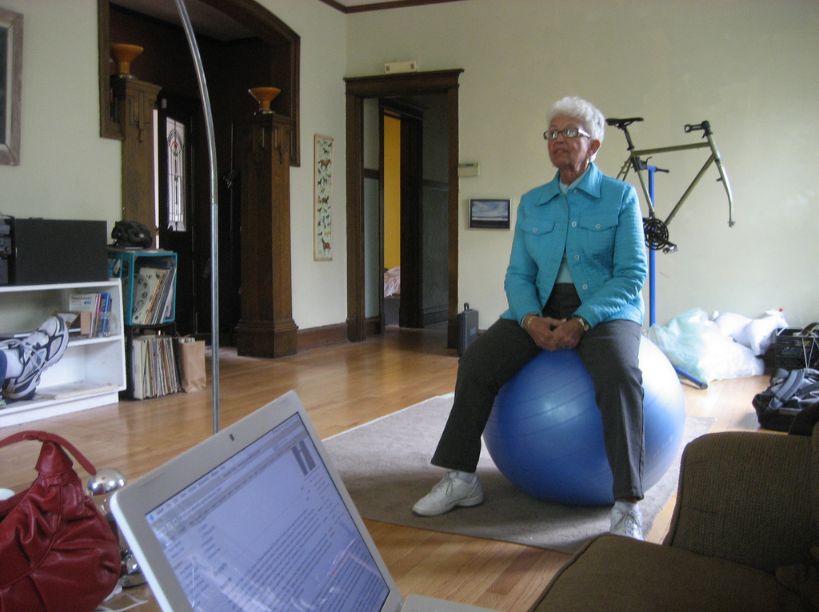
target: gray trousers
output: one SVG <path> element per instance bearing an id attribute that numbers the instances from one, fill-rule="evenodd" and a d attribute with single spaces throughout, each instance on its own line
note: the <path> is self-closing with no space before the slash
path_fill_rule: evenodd
<path id="1" fill-rule="evenodd" d="M 576 349 L 593 382 L 597 405 L 601 412 L 607 457 L 614 476 L 613 493 L 615 499 L 632 497 L 643 499 L 644 432 L 642 374 L 638 362 L 641 328 L 637 323 L 623 320 L 614 320 L 597 325 L 583 335 Z M 431 464 L 448 469 L 475 472 L 481 450 L 481 438 L 499 390 L 530 360 L 541 351 L 526 331 L 515 321 L 500 319 L 470 345 L 459 362 L 453 407 Z M 555 291 L 544 309 L 544 315 L 568 319 L 580 304 L 572 285 L 569 291 Z"/>

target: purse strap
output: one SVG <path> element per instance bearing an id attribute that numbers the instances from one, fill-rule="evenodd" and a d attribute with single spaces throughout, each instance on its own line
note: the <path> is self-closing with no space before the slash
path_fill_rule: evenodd
<path id="1" fill-rule="evenodd" d="M 27 430 L 12 435 L 0 441 L 0 448 L 22 441 L 29 440 L 37 440 L 41 442 L 53 442 L 67 449 L 89 474 L 96 475 L 96 470 L 92 463 L 69 442 L 60 436 L 44 431 Z"/>

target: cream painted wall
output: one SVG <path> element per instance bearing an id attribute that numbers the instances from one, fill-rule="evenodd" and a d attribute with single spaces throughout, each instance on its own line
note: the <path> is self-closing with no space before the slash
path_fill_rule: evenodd
<path id="1" fill-rule="evenodd" d="M 283 21 L 301 37 L 301 116 L 301 136 L 302 158 L 301 168 L 291 168 L 291 253 L 293 305 L 294 320 L 301 330 L 345 322 L 347 317 L 346 248 L 346 146 L 345 85 L 347 21 L 344 14 L 317 0 L 257 0 Z M 317 133 L 334 138 L 333 181 L 333 257 L 332 261 L 313 261 L 313 181 L 314 137 Z"/>
<path id="2" fill-rule="evenodd" d="M 100 138 L 97 60 L 97 13 L 95 0 L 3 0 L 2 7 L 24 15 L 21 136 L 21 160 L 19 166 L 0 166 L 0 212 L 17 217 L 39 217 L 61 219 L 104 219 L 110 223 L 121 218 L 120 142 Z"/>
<path id="3" fill-rule="evenodd" d="M 710 119 L 735 190 L 737 226 L 728 230 L 724 196 L 710 174 L 671 225 L 672 239 L 680 245 L 680 253 L 659 256 L 659 318 L 661 322 L 693 306 L 757 316 L 768 308 L 781 307 L 796 326 L 819 318 L 819 302 L 811 266 L 818 254 L 816 205 L 819 188 L 819 116 L 814 108 L 819 95 L 819 13 L 815 0 L 732 0 L 696 1 L 579 0 L 571 4 L 552 0 L 478 0 L 346 15 L 316 0 L 260 0 L 301 36 L 301 125 L 302 167 L 291 169 L 291 214 L 294 316 L 301 330 L 346 321 L 346 189 L 344 76 L 383 74 L 383 62 L 416 58 L 423 70 L 465 68 L 461 81 L 461 161 L 480 161 L 482 176 L 461 180 L 460 283 L 458 300 L 481 310 L 481 326 L 486 326 L 506 308 L 502 285 L 512 232 L 466 229 L 466 208 L 469 197 L 509 197 L 516 204 L 522 192 L 551 178 L 542 134 L 546 107 L 564 93 L 578 93 L 596 102 L 608 116 L 642 115 L 647 121 L 633 131 L 639 147 L 685 142 L 682 124 Z M 119 142 L 100 138 L 97 93 L 97 17 L 95 0 L 4 0 L 3 7 L 25 14 L 21 166 L 0 166 L 0 210 L 7 215 L 55 218 L 104 218 L 111 223 L 120 218 Z M 312 261 L 313 191 L 313 135 L 335 137 L 332 262 Z M 657 192 L 661 211 L 701 165 L 701 159 L 682 155 L 657 162 L 673 169 Z M 598 161 L 604 171 L 615 173 L 626 150 L 621 134 L 610 130 Z"/>
<path id="4" fill-rule="evenodd" d="M 631 130 L 638 148 L 697 142 L 698 137 L 683 133 L 683 124 L 710 120 L 734 189 L 736 227 L 728 229 L 726 198 L 714 171 L 709 172 L 670 225 L 671 239 L 679 245 L 678 253 L 658 256 L 658 324 L 694 307 L 758 317 L 769 308 L 783 308 L 791 325 L 802 325 L 819 318 L 819 296 L 812 266 L 819 254 L 817 203 L 819 188 L 819 52 L 819 7 L 815 0 L 657 0 L 580 0 L 570 3 L 554 0 L 472 0 L 412 8 L 354 14 L 348 17 L 347 76 L 382 74 L 384 62 L 418 60 L 421 70 L 464 68 L 460 81 L 460 160 L 481 162 L 481 177 L 460 179 L 459 303 L 467 301 L 481 312 L 481 327 L 486 327 L 507 307 L 502 285 L 513 232 L 466 229 L 466 210 L 469 197 L 509 197 L 516 207 L 521 193 L 553 178 L 542 136 L 545 111 L 554 100 L 567 94 L 581 95 L 595 102 L 607 116 L 643 116 L 646 121 Z M 651 162 L 672 172 L 658 175 L 658 215 L 664 218 L 706 159 L 700 151 L 656 156 Z M 616 174 L 626 153 L 624 136 L 610 127 L 597 162 L 605 173 Z"/>
<path id="5" fill-rule="evenodd" d="M 97 0 L 3 0 L 3 7 L 24 14 L 24 27 L 21 165 L 14 167 L 0 166 L 0 212 L 10 216 L 79 219 L 107 219 L 110 228 L 121 217 L 120 142 L 99 137 L 97 22 Z M 346 16 L 317 0 L 260 0 L 262 4 L 301 36 L 301 130 L 302 166 L 291 170 L 291 214 L 293 309 L 296 324 L 303 329 L 344 322 L 346 318 L 346 190 L 344 75 L 346 67 Z M 313 262 L 313 166 L 314 134 L 334 137 L 333 261 Z"/>

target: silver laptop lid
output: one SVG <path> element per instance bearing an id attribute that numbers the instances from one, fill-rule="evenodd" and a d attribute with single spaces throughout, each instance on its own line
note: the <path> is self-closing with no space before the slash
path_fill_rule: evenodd
<path id="1" fill-rule="evenodd" d="M 164 612 L 259 612 L 267 610 L 357 612 L 395 612 L 401 609 L 402 598 L 295 392 L 290 392 L 116 492 L 111 503 L 114 514 Z"/>

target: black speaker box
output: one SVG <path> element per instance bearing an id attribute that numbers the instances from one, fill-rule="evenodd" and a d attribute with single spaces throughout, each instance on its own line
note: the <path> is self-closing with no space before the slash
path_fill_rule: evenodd
<path id="1" fill-rule="evenodd" d="M 10 261 L 10 280 L 12 284 L 22 285 L 33 284 L 51 284 L 104 281 L 108 279 L 107 240 L 107 225 L 106 221 L 58 220 L 35 218 L 24 219 L 16 218 L 11 220 L 11 232 L 13 251 Z"/>

